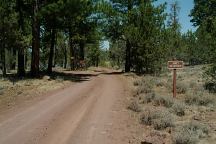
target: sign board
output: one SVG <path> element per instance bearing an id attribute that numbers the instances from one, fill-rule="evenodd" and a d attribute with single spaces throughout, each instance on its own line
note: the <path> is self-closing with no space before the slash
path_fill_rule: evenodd
<path id="1" fill-rule="evenodd" d="M 182 69 L 184 65 L 184 62 L 182 61 L 168 61 L 168 69 Z"/>

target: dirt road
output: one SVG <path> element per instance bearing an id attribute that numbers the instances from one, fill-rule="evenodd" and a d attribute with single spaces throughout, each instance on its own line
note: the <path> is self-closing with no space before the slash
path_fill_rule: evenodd
<path id="1" fill-rule="evenodd" d="M 101 74 L 96 76 L 92 76 L 67 88 L 50 95 L 38 102 L 34 103 L 30 106 L 22 110 L 17 109 L 10 115 L 0 119 L 0 144 L 116 144 L 123 144 L 128 143 L 128 133 L 123 125 L 127 119 L 125 115 L 124 109 L 120 103 L 124 96 L 124 89 L 123 82 L 118 75 L 110 74 Z"/>

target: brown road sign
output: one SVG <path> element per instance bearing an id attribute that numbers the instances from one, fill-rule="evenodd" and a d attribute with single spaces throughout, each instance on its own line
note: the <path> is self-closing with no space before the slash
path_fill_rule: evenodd
<path id="1" fill-rule="evenodd" d="M 184 62 L 182 61 L 168 61 L 168 69 L 182 69 L 184 65 Z"/>
<path id="2" fill-rule="evenodd" d="M 184 64 L 183 61 L 168 61 L 168 69 L 169 69 L 173 70 L 173 96 L 175 99 L 176 95 L 176 83 L 177 71 L 176 73 L 177 69 L 182 69 Z"/>

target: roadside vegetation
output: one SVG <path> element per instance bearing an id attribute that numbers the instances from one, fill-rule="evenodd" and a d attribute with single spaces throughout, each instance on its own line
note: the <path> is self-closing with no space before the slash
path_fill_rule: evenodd
<path id="1" fill-rule="evenodd" d="M 150 143 L 159 144 L 155 139 L 159 139 L 163 142 L 167 144 L 171 143 L 174 144 L 195 144 L 199 142 L 209 144 L 213 139 L 214 141 L 216 136 L 215 129 L 215 122 L 216 94 L 208 92 L 210 91 L 205 88 L 205 80 L 202 76 L 203 70 L 202 71 L 203 66 L 189 66 L 191 67 L 186 67 L 182 70 L 178 70 L 177 73 L 178 76 L 177 81 L 177 97 L 175 98 L 172 97 L 172 91 L 171 89 L 172 81 L 169 79 L 172 78 L 172 71 L 168 71 L 161 74 L 162 75 L 154 76 L 148 75 L 131 77 L 133 87 L 134 87 L 132 96 L 131 100 L 132 102 L 129 108 L 132 112 L 136 112 L 136 118 L 143 129 L 141 132 L 143 136 L 140 138 L 144 142 Z M 160 133 L 159 137 L 157 134 L 151 134 L 156 132 L 155 131 Z M 149 132 L 144 129 L 148 126 Z"/>

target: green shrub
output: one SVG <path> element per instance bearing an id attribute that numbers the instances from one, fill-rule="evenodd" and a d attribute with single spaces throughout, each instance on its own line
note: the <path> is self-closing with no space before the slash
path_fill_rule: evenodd
<path id="1" fill-rule="evenodd" d="M 142 85 L 142 81 L 137 79 L 133 82 L 134 87 L 135 86 L 141 86 Z"/>
<path id="2" fill-rule="evenodd" d="M 153 124 L 154 129 L 158 130 L 162 130 L 168 127 L 173 127 L 174 125 L 173 121 L 173 117 L 171 113 L 169 111 L 163 110 L 165 111 L 159 111 L 155 113 L 156 116 L 155 117 L 157 118 L 153 119 L 152 125 Z"/>
<path id="3" fill-rule="evenodd" d="M 164 129 L 168 127 L 172 127 L 174 125 L 173 122 L 173 118 L 170 112 L 165 110 L 162 110 L 158 111 L 150 109 L 146 109 L 143 114 L 142 113 L 140 120 L 141 118 L 141 123 L 144 124 L 149 125 L 153 125 L 154 129 L 159 130 L 160 130 Z"/>
<path id="4" fill-rule="evenodd" d="M 155 113 L 156 111 L 152 109 L 148 108 L 146 109 L 145 109 L 140 118 L 141 124 L 150 125 L 152 125 L 153 118 L 154 120 L 156 117 Z"/>
<path id="5" fill-rule="evenodd" d="M 166 108 L 172 107 L 173 103 L 173 98 L 168 96 L 162 96 L 156 95 L 154 101 L 155 104 L 158 105 L 168 107 Z"/>
<path id="6" fill-rule="evenodd" d="M 3 95 L 4 94 L 3 90 L 4 92 L 4 87 L 2 86 L 0 86 L 0 95 Z"/>
<path id="7" fill-rule="evenodd" d="M 182 75 L 178 75 L 177 78 L 177 80 L 181 81 L 184 80 L 183 76 Z"/>
<path id="8" fill-rule="evenodd" d="M 184 103 L 175 101 L 171 108 L 171 111 L 177 115 L 178 116 L 184 116 L 185 114 L 185 107 Z"/>
<path id="9" fill-rule="evenodd" d="M 174 136 L 172 138 L 173 144 L 196 144 L 198 142 L 198 138 L 192 133 L 187 129 L 181 127 L 177 132 L 175 132 Z"/>
<path id="10" fill-rule="evenodd" d="M 214 82 L 207 82 L 207 84 L 206 82 L 204 86 L 205 88 L 205 89 L 212 93 L 216 93 L 216 83 Z"/>
<path id="11" fill-rule="evenodd" d="M 204 78 L 205 76 L 206 80 L 205 88 L 211 92 L 215 93 L 216 91 L 216 65 L 214 62 L 214 64 L 207 66 L 209 67 L 205 69 Z"/>
<path id="12" fill-rule="evenodd" d="M 156 95 L 153 91 L 152 93 L 149 93 L 144 96 L 143 101 L 145 103 L 149 103 L 153 101 L 154 101 Z"/>
<path id="13" fill-rule="evenodd" d="M 193 122 L 192 122 L 176 127 L 175 130 L 174 135 L 172 137 L 173 143 L 176 144 L 196 144 L 199 140 L 199 139 L 207 136 L 209 131 L 209 127 L 206 125 L 199 123 L 195 121 Z"/>
<path id="14" fill-rule="evenodd" d="M 147 93 L 145 94 L 150 93 L 151 93 L 153 88 L 154 87 L 150 84 L 146 84 L 148 83 L 144 84 L 138 87 L 137 90 L 137 94 L 140 95 L 138 94 Z"/>
<path id="15" fill-rule="evenodd" d="M 195 105 L 199 105 L 206 106 L 210 104 L 214 104 L 214 98 L 212 96 L 207 93 L 200 92 L 196 92 L 194 93 L 191 92 L 187 93 L 185 100 L 185 104 L 186 103 L 190 105 L 195 104 Z"/>
<path id="16" fill-rule="evenodd" d="M 165 84 L 162 80 L 158 79 L 155 79 L 154 82 L 157 87 L 161 87 L 165 85 Z"/>
<path id="17" fill-rule="evenodd" d="M 141 112 L 141 108 L 138 102 L 137 101 L 133 101 L 129 104 L 128 109 L 129 109 L 135 112 Z"/>
<path id="18" fill-rule="evenodd" d="M 178 94 L 185 94 L 187 92 L 187 88 L 188 86 L 182 82 L 177 82 L 176 85 L 176 90 Z M 171 92 L 173 91 L 173 81 L 168 80 L 168 81 L 166 85 L 167 89 Z"/>
<path id="19" fill-rule="evenodd" d="M 139 80 L 134 81 L 134 85 L 137 86 L 138 86 L 136 91 L 136 95 L 142 94 L 143 93 L 147 93 L 145 94 L 150 93 L 151 93 L 153 88 L 153 82 L 151 77 L 147 77 L 143 78 Z"/>
<path id="20" fill-rule="evenodd" d="M 196 86 L 197 88 L 197 83 L 193 81 L 192 80 L 189 84 L 189 88 L 194 89 Z"/>
<path id="21" fill-rule="evenodd" d="M 187 86 L 185 84 L 181 83 L 178 83 L 177 81 L 176 90 L 178 94 L 185 94 L 187 90 Z"/>
<path id="22" fill-rule="evenodd" d="M 185 99 L 185 103 L 189 104 L 190 105 L 199 103 L 197 102 L 198 100 L 198 96 L 191 92 L 188 92 L 186 95 Z"/>

